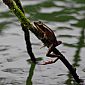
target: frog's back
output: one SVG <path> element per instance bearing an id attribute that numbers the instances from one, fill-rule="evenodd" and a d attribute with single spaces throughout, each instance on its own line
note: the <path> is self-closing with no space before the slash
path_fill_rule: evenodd
<path id="1" fill-rule="evenodd" d="M 48 26 L 44 25 L 43 25 L 42 29 L 46 34 L 47 38 L 51 41 L 55 41 L 56 39 L 55 35 L 53 31 L 54 30 L 51 30 Z"/>
<path id="2" fill-rule="evenodd" d="M 54 32 L 46 25 L 40 21 L 38 22 L 34 22 L 35 25 L 39 31 L 45 35 L 45 37 L 43 38 L 46 38 L 51 44 L 51 42 L 55 42 L 56 40 L 56 38 Z"/>

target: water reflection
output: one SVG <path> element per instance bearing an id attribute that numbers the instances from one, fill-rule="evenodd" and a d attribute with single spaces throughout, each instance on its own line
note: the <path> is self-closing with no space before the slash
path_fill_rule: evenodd
<path id="1" fill-rule="evenodd" d="M 7 24 L 10 24 L 10 22 L 4 22 L 6 21 L 0 23 L 0 35 L 2 31 L 2 30 L 6 29 Z"/>
<path id="2" fill-rule="evenodd" d="M 26 85 L 33 85 L 32 80 L 32 79 L 34 72 L 36 64 L 32 63 L 31 64 L 31 68 L 30 66 L 29 74 L 26 81 Z"/>
<path id="3" fill-rule="evenodd" d="M 84 48 L 85 41 L 84 43 L 85 35 L 85 29 L 83 28 L 82 27 L 81 31 L 80 35 L 81 34 L 79 38 L 79 42 L 77 44 L 77 48 L 76 46 L 77 49 L 75 53 L 73 61 L 74 61 L 73 67 L 74 65 L 74 67 L 79 66 L 78 63 L 80 60 L 80 53 L 83 46 Z"/>
<path id="4" fill-rule="evenodd" d="M 30 64 L 31 65 L 29 70 L 29 74 L 26 81 L 26 85 L 33 85 L 32 80 L 33 75 L 35 70 L 36 64 L 32 63 L 33 62 L 29 59 L 27 60 L 28 64 Z M 35 59 L 38 61 L 41 61 L 43 59 L 40 57 Z"/>
<path id="5" fill-rule="evenodd" d="M 84 48 L 85 41 L 84 43 L 85 35 L 85 29 L 83 27 L 81 30 L 80 37 L 77 39 L 79 40 L 76 46 L 76 50 L 73 61 L 74 61 L 72 65 L 75 67 L 75 68 L 80 66 L 79 63 L 81 59 L 80 53 L 82 48 L 83 46 Z M 69 85 L 73 85 L 71 84 L 79 85 L 77 84 L 76 84 L 74 80 L 74 83 L 71 75 L 70 73 L 66 76 L 68 76 L 68 80 L 66 80 L 66 84 Z M 70 47 L 71 47 L 71 46 L 70 45 Z"/>

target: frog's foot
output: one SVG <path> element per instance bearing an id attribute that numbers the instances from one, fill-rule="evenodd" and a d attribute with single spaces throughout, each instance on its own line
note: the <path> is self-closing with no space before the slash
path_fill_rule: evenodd
<path id="1" fill-rule="evenodd" d="M 54 60 L 45 61 L 42 63 L 38 63 L 38 65 L 43 65 L 52 64 L 56 62 L 59 58 L 57 58 Z"/>

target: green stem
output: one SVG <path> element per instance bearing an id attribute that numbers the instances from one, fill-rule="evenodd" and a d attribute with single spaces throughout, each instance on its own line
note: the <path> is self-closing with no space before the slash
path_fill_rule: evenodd
<path id="1" fill-rule="evenodd" d="M 27 51 L 31 59 L 34 63 L 36 63 L 36 59 L 32 51 L 32 49 L 30 39 L 29 30 L 30 28 L 32 30 L 33 27 L 30 21 L 30 20 L 25 17 L 24 11 L 21 5 L 20 0 L 13 0 L 15 1 L 11 0 L 3 0 L 3 1 L 9 8 L 18 18 L 21 23 L 22 29 L 24 32 L 24 36 L 25 38 Z M 28 28 L 29 26 L 29 29 Z"/>
<path id="2" fill-rule="evenodd" d="M 3 0 L 3 1 L 9 8 L 18 18 L 20 22 L 24 24 L 25 26 L 29 27 L 29 29 L 33 27 L 29 19 L 26 18 L 24 14 L 18 7 L 15 2 L 16 1 L 10 0 Z"/>
<path id="3" fill-rule="evenodd" d="M 14 0 L 19 9 L 24 13 L 24 10 L 21 4 L 20 0 Z"/>
<path id="4" fill-rule="evenodd" d="M 16 0 L 15 1 L 11 0 L 3 0 L 3 1 L 9 8 L 18 18 L 19 20 L 23 25 L 24 26 L 26 27 L 27 25 L 27 28 L 35 34 L 35 37 L 36 35 L 38 39 L 40 36 L 41 36 L 31 23 L 30 20 L 25 17 L 24 13 L 20 10 L 15 2 Z"/>

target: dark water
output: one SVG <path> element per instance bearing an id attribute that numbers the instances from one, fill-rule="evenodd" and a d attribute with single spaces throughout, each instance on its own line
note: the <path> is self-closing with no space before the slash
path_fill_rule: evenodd
<path id="1" fill-rule="evenodd" d="M 33 64 L 28 62 L 27 60 L 30 59 L 29 55 L 27 54 L 25 44 L 23 32 L 21 29 L 20 24 L 16 17 L 11 13 L 7 7 L 7 6 L 4 5 L 2 1 L 0 1 L 0 85 L 77 85 L 76 83 L 70 74 L 68 70 L 63 64 L 60 60 L 58 61 L 54 64 L 42 66 L 36 65 L 36 66 Z M 26 13 L 26 15 L 31 21 L 35 21 L 40 20 L 42 21 L 50 27 L 55 33 L 57 38 L 63 42 L 64 43 L 57 48 L 63 53 L 61 54 L 65 55 L 69 62 L 77 69 L 77 73 L 80 77 L 81 78 L 85 80 L 85 0 L 31 0 L 22 0 L 22 3 Z M 31 39 L 33 50 L 33 51 L 35 54 L 36 58 L 38 58 L 42 57 L 44 61 L 48 59 L 45 57 L 46 51 L 47 53 L 47 48 L 44 48 L 40 49 L 40 48 L 42 45 L 41 41 L 39 41 L 31 32 Z"/>

